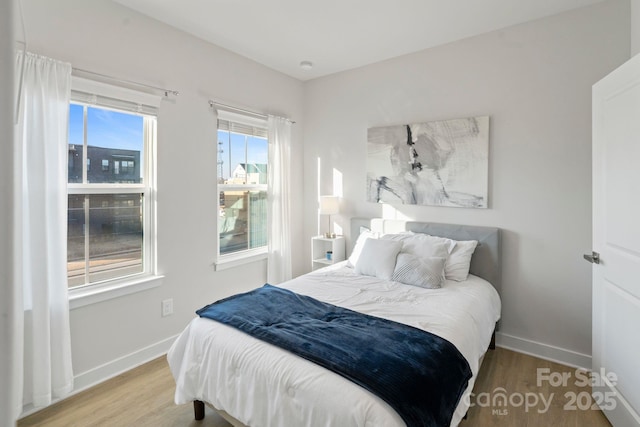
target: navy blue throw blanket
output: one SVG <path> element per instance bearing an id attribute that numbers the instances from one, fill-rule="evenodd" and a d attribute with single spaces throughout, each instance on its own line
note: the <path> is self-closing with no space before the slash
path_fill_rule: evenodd
<path id="1" fill-rule="evenodd" d="M 207 306 L 197 311 L 198 316 L 209 318 L 236 328 L 254 337 L 280 347 L 337 373 L 377 395 L 395 409 L 409 427 L 419 426 L 448 427 L 455 409 L 471 377 L 469 364 L 452 343 L 442 338 L 410 326 L 335 306 L 268 284 L 251 292 L 235 295 Z"/>

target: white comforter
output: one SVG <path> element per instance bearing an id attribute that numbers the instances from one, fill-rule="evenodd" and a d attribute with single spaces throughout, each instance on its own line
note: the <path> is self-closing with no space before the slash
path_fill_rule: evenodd
<path id="1" fill-rule="evenodd" d="M 370 392 L 334 373 L 277 347 L 265 343 L 225 325 L 206 318 L 194 318 L 168 352 L 168 361 L 176 382 L 175 403 L 181 404 L 201 399 L 224 411 L 250 427 L 272 426 L 368 426 L 405 426 L 404 422 L 388 404 Z M 446 281 L 441 289 L 431 290 L 354 274 L 352 269 L 341 263 L 297 278 L 280 285 L 297 293 L 307 295 L 322 301 L 372 315 L 407 324 L 433 333 L 452 342 L 469 362 L 473 375 L 466 393 L 471 392 L 483 356 L 489 344 L 495 323 L 500 318 L 500 299 L 494 288 L 486 280 L 470 275 L 466 282 Z M 469 400 L 463 396 L 450 424 L 456 427 L 468 409 Z"/>

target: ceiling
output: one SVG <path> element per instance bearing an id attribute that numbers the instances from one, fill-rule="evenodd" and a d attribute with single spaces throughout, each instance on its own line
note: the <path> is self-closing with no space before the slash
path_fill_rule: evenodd
<path id="1" fill-rule="evenodd" d="M 118 3 L 179 29 L 303 81 L 362 66 L 457 40 L 599 2 L 604 0 L 179 0 L 113 0 Z M 313 62 L 313 69 L 305 70 L 299 66 L 302 61 Z"/>

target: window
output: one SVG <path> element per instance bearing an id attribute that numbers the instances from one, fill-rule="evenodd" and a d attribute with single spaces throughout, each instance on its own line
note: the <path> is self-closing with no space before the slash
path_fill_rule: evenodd
<path id="1" fill-rule="evenodd" d="M 217 165 L 219 212 L 218 222 L 219 254 L 223 260 L 225 255 L 243 256 L 265 251 L 267 243 L 267 191 L 268 145 L 266 120 L 247 117 L 219 110 L 218 123 L 218 148 Z"/>
<path id="2" fill-rule="evenodd" d="M 156 138 L 156 124 L 155 107 L 145 107 L 118 99 L 98 96 L 73 89 L 69 113 L 68 217 L 67 266 L 69 288 L 76 288 L 139 275 L 155 273 L 155 251 L 153 211 L 154 157 Z M 91 162 L 97 162 L 102 168 L 90 168 Z"/>
<path id="3" fill-rule="evenodd" d="M 130 174 L 135 173 L 134 162 L 135 161 L 130 161 L 125 160 L 121 161 L 121 173 L 125 175 L 129 175 Z"/>

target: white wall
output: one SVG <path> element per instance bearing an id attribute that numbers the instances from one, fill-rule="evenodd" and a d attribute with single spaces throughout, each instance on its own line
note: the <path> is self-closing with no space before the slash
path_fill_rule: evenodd
<path id="1" fill-rule="evenodd" d="M 630 18 L 631 20 L 631 55 L 632 57 L 639 53 L 640 53 L 640 0 L 630 0 L 631 8 Z"/>
<path id="2" fill-rule="evenodd" d="M 503 316 L 500 339 L 503 344 L 574 364 L 590 366 L 591 340 L 591 267 L 581 257 L 591 249 L 591 85 L 629 58 L 629 2 L 607 2 L 498 31 L 309 82 L 305 88 L 305 197 L 305 230 L 308 238 L 316 233 L 315 208 L 317 162 L 321 162 L 321 194 L 331 193 L 334 169 L 343 174 L 344 205 L 337 224 L 347 230 L 350 216 L 380 216 L 436 222 L 497 226 L 503 229 Z M 385 208 L 365 201 L 366 128 L 490 114 L 489 210 L 399 205 Z"/>
<path id="3" fill-rule="evenodd" d="M 13 346 L 15 333 L 13 320 L 14 304 L 13 258 L 12 253 L 13 232 L 12 231 L 13 169 L 14 97 L 14 30 L 13 21 L 14 1 L 0 1 L 0 142 L 0 200 L 0 344 L 0 382 L 3 390 L 0 394 L 0 427 L 8 427 L 14 425 L 15 396 L 13 392 L 13 371 L 14 367 L 13 352 Z"/>
<path id="4" fill-rule="evenodd" d="M 179 90 L 180 96 L 162 102 L 158 122 L 158 260 L 160 273 L 165 275 L 162 287 L 71 310 L 73 365 L 77 383 L 80 387 L 138 363 L 167 349 L 172 337 L 182 330 L 200 307 L 229 294 L 259 286 L 266 281 L 266 262 L 262 261 L 215 273 L 212 263 L 214 256 L 216 205 L 216 125 L 207 101 L 212 98 L 222 102 L 289 117 L 297 121 L 293 131 L 294 146 L 292 152 L 294 163 L 292 187 L 296 201 L 302 199 L 302 83 L 247 59 L 192 37 L 107 0 L 84 2 L 72 0 L 23 0 L 29 50 L 71 63 L 75 67 L 152 85 Z M 161 300 L 173 297 L 175 315 L 161 318 Z M 294 205 L 293 236 L 302 236 L 301 208 Z M 309 264 L 294 250 L 294 272 L 299 273 Z"/>

